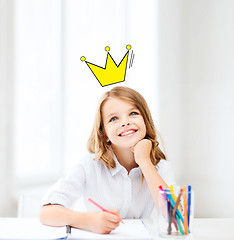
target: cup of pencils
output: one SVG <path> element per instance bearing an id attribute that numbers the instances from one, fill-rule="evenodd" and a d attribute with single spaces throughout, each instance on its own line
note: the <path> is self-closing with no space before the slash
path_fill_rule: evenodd
<path id="1" fill-rule="evenodd" d="M 192 223 L 194 215 L 194 193 L 190 185 L 188 186 L 183 186 L 179 191 L 175 191 L 171 185 L 169 189 L 163 189 L 160 185 L 159 189 L 158 214 L 158 232 L 161 238 L 162 237 L 178 239 L 189 239 L 192 235 Z"/>

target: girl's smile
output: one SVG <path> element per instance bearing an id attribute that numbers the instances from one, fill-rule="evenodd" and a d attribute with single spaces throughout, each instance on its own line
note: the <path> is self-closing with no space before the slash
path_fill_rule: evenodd
<path id="1" fill-rule="evenodd" d="M 138 109 L 134 105 L 127 101 L 116 98 L 110 98 L 104 103 L 102 110 L 102 115 L 105 133 L 106 135 L 106 141 L 111 142 L 112 146 L 119 148 L 129 148 L 134 146 L 138 142 L 144 138 L 146 134 L 146 128 L 143 117 Z"/>
<path id="2" fill-rule="evenodd" d="M 122 131 L 119 135 L 121 137 L 131 136 L 136 132 L 139 130 L 133 129 L 127 129 L 126 131 Z"/>

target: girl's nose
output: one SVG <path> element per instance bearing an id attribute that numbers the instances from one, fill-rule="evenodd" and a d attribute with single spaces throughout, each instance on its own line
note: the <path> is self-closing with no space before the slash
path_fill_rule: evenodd
<path id="1" fill-rule="evenodd" d="M 130 123 L 128 122 L 126 123 L 122 123 L 122 127 L 124 127 L 130 125 Z"/>

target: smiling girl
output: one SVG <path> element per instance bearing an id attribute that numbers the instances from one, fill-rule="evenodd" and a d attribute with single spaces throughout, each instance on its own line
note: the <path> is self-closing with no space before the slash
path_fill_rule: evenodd
<path id="1" fill-rule="evenodd" d="M 153 210 L 154 206 L 158 207 L 158 193 L 159 185 L 166 189 L 170 185 L 175 185 L 174 175 L 170 164 L 159 147 L 156 131 L 148 105 L 142 96 L 136 91 L 130 88 L 124 87 L 116 87 L 102 95 L 99 103 L 94 126 L 88 142 L 88 149 L 90 153 L 85 159 L 81 160 L 69 175 L 65 178 L 60 180 L 48 193 L 44 199 L 40 215 L 40 219 L 43 224 L 54 226 L 63 226 L 67 225 L 100 233 L 108 233 L 115 229 L 124 218 L 145 218 L 149 217 Z M 80 212 L 71 209 L 72 204 L 82 196 L 92 198 L 111 212 L 105 212 L 98 210 L 86 200 L 85 204 L 88 211 Z"/>

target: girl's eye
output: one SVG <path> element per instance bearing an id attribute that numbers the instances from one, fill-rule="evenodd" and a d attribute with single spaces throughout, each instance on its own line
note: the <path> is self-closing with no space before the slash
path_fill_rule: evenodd
<path id="1" fill-rule="evenodd" d="M 139 113 L 137 112 L 131 112 L 130 114 L 131 116 L 135 115 L 139 115 Z"/>
<path id="2" fill-rule="evenodd" d="M 110 122 L 116 121 L 117 119 L 117 117 L 112 117 L 110 120 Z"/>

